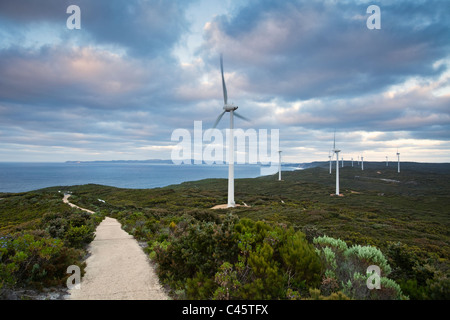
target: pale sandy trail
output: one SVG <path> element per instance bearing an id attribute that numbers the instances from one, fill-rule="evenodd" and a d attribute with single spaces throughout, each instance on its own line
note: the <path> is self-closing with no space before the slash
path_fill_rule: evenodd
<path id="1" fill-rule="evenodd" d="M 72 207 L 79 209 L 92 214 L 96 212 L 93 212 L 93 211 L 83 208 L 82 208 L 76 205 L 69 202 L 68 199 L 70 196 L 70 194 L 64 194 L 63 202 L 66 203 Z"/>
<path id="2" fill-rule="evenodd" d="M 86 272 L 81 281 L 81 288 L 68 290 L 68 294 L 64 299 L 73 300 L 166 300 L 168 297 L 159 284 L 158 278 L 147 256 L 134 238 L 122 229 L 120 223 L 115 219 L 107 217 L 98 225 L 95 234 L 95 238 L 91 243 L 88 248 L 90 255 L 86 260 Z"/>

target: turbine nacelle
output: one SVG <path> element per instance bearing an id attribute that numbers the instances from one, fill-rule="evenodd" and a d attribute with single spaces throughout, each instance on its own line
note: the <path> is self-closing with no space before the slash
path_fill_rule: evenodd
<path id="1" fill-rule="evenodd" d="M 226 112 L 234 111 L 238 109 L 238 106 L 236 106 L 231 104 L 227 104 L 223 106 L 223 110 Z"/>

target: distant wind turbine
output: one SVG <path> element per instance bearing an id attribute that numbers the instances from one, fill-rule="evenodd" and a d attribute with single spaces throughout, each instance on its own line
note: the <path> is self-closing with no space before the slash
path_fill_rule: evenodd
<path id="1" fill-rule="evenodd" d="M 388 156 L 386 156 L 386 166 L 388 166 Z"/>
<path id="2" fill-rule="evenodd" d="M 329 156 L 329 174 L 333 173 L 332 172 L 332 157 L 330 153 L 329 154 L 328 158 Z"/>
<path id="3" fill-rule="evenodd" d="M 400 173 L 400 152 L 399 154 L 398 149 L 397 147 L 397 151 L 398 163 L 398 173 Z"/>
<path id="4" fill-rule="evenodd" d="M 278 151 L 279 153 L 279 181 L 281 181 L 281 152 L 283 151 Z"/>
<path id="5" fill-rule="evenodd" d="M 234 194 L 234 141 L 233 128 L 234 116 L 249 121 L 248 119 L 236 113 L 235 110 L 238 109 L 238 106 L 232 104 L 228 104 L 228 99 L 226 86 L 224 78 L 223 65 L 223 58 L 221 53 L 220 58 L 220 62 L 222 81 L 223 92 L 224 102 L 223 111 L 218 117 L 213 127 L 214 128 L 216 127 L 225 113 L 228 112 L 230 113 L 230 129 L 229 152 L 229 162 L 228 185 L 228 207 L 235 207 Z"/>
<path id="6" fill-rule="evenodd" d="M 353 156 L 351 159 L 351 164 L 353 168 Z"/>
<path id="7" fill-rule="evenodd" d="M 341 161 L 342 163 L 342 167 L 344 167 L 344 160 L 342 156 Z"/>
<path id="8" fill-rule="evenodd" d="M 336 149 L 335 142 L 335 132 L 334 134 L 333 150 L 336 154 L 336 195 L 340 196 L 338 195 L 340 194 L 339 191 L 339 152 L 342 150 Z"/>
<path id="9" fill-rule="evenodd" d="M 363 171 L 364 169 L 364 158 L 365 157 L 361 156 L 361 167 Z"/>

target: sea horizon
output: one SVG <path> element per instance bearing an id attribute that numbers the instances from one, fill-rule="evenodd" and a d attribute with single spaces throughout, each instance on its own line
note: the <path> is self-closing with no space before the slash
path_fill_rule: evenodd
<path id="1" fill-rule="evenodd" d="M 228 178 L 228 164 L 182 164 L 178 165 L 171 163 L 155 163 L 136 160 L 138 161 L 85 161 L 75 162 L 71 161 L 65 162 L 0 162 L 0 193 L 16 193 L 33 191 L 49 187 L 94 184 L 106 185 L 121 188 L 144 189 L 164 187 L 189 181 L 195 181 L 213 178 Z M 266 174 L 261 174 L 263 165 L 255 164 L 235 164 L 235 178 L 255 178 Z M 268 174 L 274 174 L 279 171 L 276 164 Z M 299 168 L 283 166 L 283 171 L 299 169 Z"/>
<path id="2" fill-rule="evenodd" d="M 0 193 L 16 193 L 33 191 L 49 187 L 95 184 L 104 185 L 121 188 L 140 189 L 147 189 L 164 187 L 190 181 L 196 181 L 206 179 L 228 179 L 228 164 L 173 164 L 169 160 L 151 159 L 149 160 L 106 160 L 51 162 L 22 162 L 0 161 Z M 235 178 L 254 178 L 278 173 L 278 164 L 271 165 L 249 164 L 235 164 Z M 304 163 L 282 163 L 282 171 L 302 170 L 307 168 L 326 165 L 328 168 L 328 161 L 316 161 Z M 384 161 L 364 161 L 365 168 L 370 169 L 370 163 L 382 167 Z M 448 162 L 441 163 L 435 162 L 424 162 L 431 166 L 438 165 L 448 171 Z M 411 169 L 415 163 L 420 164 L 422 162 L 413 162 L 401 161 L 402 166 L 410 164 Z M 345 160 L 348 167 L 352 160 Z M 356 167 L 358 162 L 354 160 L 354 164 Z M 333 169 L 336 163 L 333 159 Z M 393 160 L 392 165 L 397 164 Z"/>

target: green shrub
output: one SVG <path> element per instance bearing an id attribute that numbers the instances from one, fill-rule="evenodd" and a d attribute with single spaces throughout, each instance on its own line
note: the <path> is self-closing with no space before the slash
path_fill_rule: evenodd
<path id="1" fill-rule="evenodd" d="M 316 250 L 321 255 L 326 266 L 325 277 L 322 282 L 321 289 L 327 294 L 332 294 L 341 291 L 347 296 L 353 299 L 379 299 L 383 300 L 392 299 L 408 299 L 403 293 L 400 286 L 393 280 L 386 277 L 392 270 L 387 260 L 380 250 L 372 246 L 366 246 L 354 245 L 350 247 L 342 240 L 324 236 L 312 240 L 316 245 Z M 367 273 L 367 268 L 371 265 L 375 265 L 379 267 L 381 272 L 380 281 L 381 285 L 381 289 L 369 289 L 367 284 L 370 274 Z"/>
<path id="2" fill-rule="evenodd" d="M 168 237 L 170 244 L 166 248 L 158 247 L 154 248 L 154 258 L 158 265 L 158 273 L 164 279 L 172 281 L 177 281 L 192 278 L 199 272 L 209 277 L 213 277 L 219 267 L 223 262 L 235 260 L 237 256 L 237 246 L 233 239 L 233 235 L 232 231 L 233 225 L 233 220 L 226 219 L 223 224 L 217 224 L 213 222 L 194 222 L 184 227 L 177 227 Z"/>
<path id="3" fill-rule="evenodd" d="M 388 263 L 387 260 L 379 249 L 371 246 L 366 246 L 354 245 L 346 250 L 344 254 L 348 257 L 355 257 L 363 264 L 362 268 L 367 269 L 368 266 L 373 265 L 377 265 L 381 270 L 383 274 L 387 275 L 391 272 L 391 268 Z"/>
<path id="4" fill-rule="evenodd" d="M 157 272 L 163 282 L 170 285 L 174 290 L 183 291 L 188 298 L 197 299 L 285 299 L 289 288 L 291 297 L 297 291 L 319 285 L 323 268 L 321 261 L 314 248 L 306 239 L 305 235 L 285 226 L 273 226 L 265 222 L 246 219 L 238 219 L 231 215 L 226 215 L 220 224 L 214 222 L 199 221 L 195 219 L 181 221 L 177 224 L 168 223 L 170 231 L 167 240 L 150 242 L 148 251 L 151 257 L 158 265 Z M 199 284 L 204 285 L 203 289 L 198 288 Z M 185 286 L 179 285 L 184 282 Z"/>
<path id="5" fill-rule="evenodd" d="M 94 230 L 90 227 L 86 225 L 82 225 L 80 226 L 70 226 L 67 231 L 64 238 L 68 246 L 76 248 L 83 248 L 85 245 L 90 243 L 94 238 Z"/>
<path id="6" fill-rule="evenodd" d="M 215 282 L 219 287 L 215 290 L 214 295 L 214 300 L 230 300 L 234 294 L 242 286 L 238 278 L 238 272 L 234 269 L 233 265 L 228 262 L 224 262 L 220 267 L 218 271 L 215 276 Z"/>
<path id="7" fill-rule="evenodd" d="M 390 243 L 387 247 L 387 255 L 390 263 L 394 267 L 391 275 L 400 285 L 404 293 L 408 295 L 411 299 L 418 300 L 425 300 L 429 299 L 438 300 L 446 300 L 450 299 L 450 287 L 448 276 L 448 266 L 443 260 L 416 247 L 411 246 L 398 242 L 394 243 Z"/>
<path id="8" fill-rule="evenodd" d="M 310 297 L 305 300 L 350 300 L 350 298 L 340 291 L 338 292 L 334 292 L 328 295 L 322 295 L 320 290 L 318 289 L 310 289 L 309 292 Z"/>
<path id="9" fill-rule="evenodd" d="M 49 233 L 51 237 L 56 238 L 60 238 L 60 239 L 64 238 L 65 233 L 67 230 L 68 225 L 68 221 L 65 219 L 61 217 L 56 217 L 46 223 L 46 228 L 45 230 Z"/>
<path id="10" fill-rule="evenodd" d="M 10 287 L 28 285 L 32 286 L 53 285 L 61 285 L 67 277 L 66 271 L 68 266 L 73 264 L 77 264 L 81 256 L 81 252 L 75 249 L 65 247 L 63 241 L 59 239 L 38 237 L 31 234 L 26 233 L 24 234 L 15 234 L 1 240 L 0 243 L 1 248 L 0 253 L 0 282 L 1 286 L 6 285 Z"/>
<path id="11" fill-rule="evenodd" d="M 348 249 L 347 243 L 339 239 L 336 239 L 325 235 L 323 236 L 314 238 L 313 241 L 314 244 L 317 244 L 323 247 L 324 246 L 332 247 L 341 251 L 344 251 Z"/>
<path id="12" fill-rule="evenodd" d="M 312 245 L 308 243 L 304 234 L 299 232 L 293 233 L 292 230 L 288 230 L 285 237 L 280 245 L 279 250 L 282 264 L 289 278 L 289 286 L 300 287 L 307 283 L 307 287 L 316 287 L 320 282 L 323 269 L 320 259 Z"/>
<path id="13" fill-rule="evenodd" d="M 261 246 L 257 247 L 256 251 L 250 252 L 248 259 L 248 265 L 252 272 L 249 281 L 242 286 L 241 290 L 241 297 L 244 299 L 254 299 L 258 300 L 263 299 L 276 299 L 283 296 L 284 281 L 283 280 L 283 274 L 280 269 L 280 263 L 273 259 L 274 249 L 267 243 L 265 243 Z"/>
<path id="14" fill-rule="evenodd" d="M 67 245 L 76 248 L 81 248 L 92 241 L 94 237 L 95 226 L 104 218 L 99 215 L 91 215 L 85 212 L 78 212 L 66 211 L 61 213 L 50 213 L 43 216 L 42 221 L 42 226 L 49 235 L 54 238 L 63 239 Z"/>
<path id="15" fill-rule="evenodd" d="M 195 277 L 186 279 L 186 291 L 185 289 L 187 299 L 202 300 L 208 300 L 212 298 L 214 291 L 217 287 L 217 286 L 213 279 L 212 279 L 201 272 L 197 272 Z"/>

